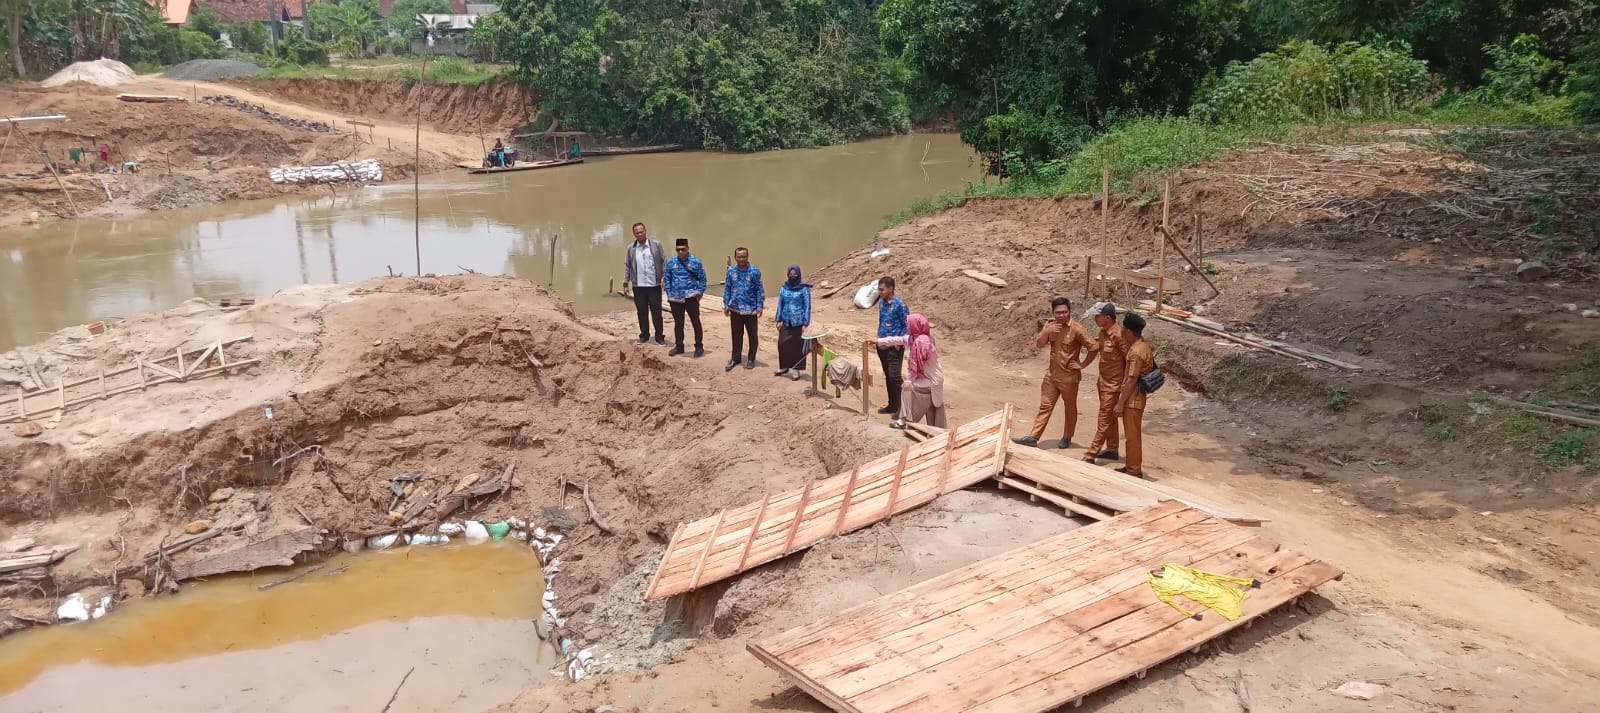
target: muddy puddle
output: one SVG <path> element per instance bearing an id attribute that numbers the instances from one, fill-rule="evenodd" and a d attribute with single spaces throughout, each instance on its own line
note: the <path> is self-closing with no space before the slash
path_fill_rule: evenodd
<path id="1" fill-rule="evenodd" d="M 551 282 L 558 293 L 589 311 L 627 304 L 605 297 L 613 285 L 620 289 L 622 260 L 632 222 L 643 221 L 670 249 L 674 238 L 688 238 L 716 282 L 735 247 L 746 246 L 767 275 L 780 276 L 791 262 L 812 270 L 871 241 L 888 216 L 915 200 L 955 189 L 982 176 L 970 150 L 953 134 L 920 134 L 814 149 L 735 154 L 704 151 L 595 158 L 578 165 L 497 175 L 472 175 L 456 171 L 425 178 L 421 188 L 420 253 L 423 272 L 511 274 L 543 284 Z M 0 232 L 0 349 L 36 343 L 59 328 L 171 307 L 188 298 L 261 298 L 292 284 L 355 281 L 418 270 L 412 185 L 405 183 L 272 200 L 223 204 L 154 213 L 132 219 L 68 221 Z"/>
<path id="2" fill-rule="evenodd" d="M 304 577 L 262 592 L 257 588 L 295 573 L 289 570 L 216 579 L 188 586 L 180 595 L 132 601 L 99 621 L 32 629 L 0 640 L 0 710 L 33 712 L 98 710 L 182 712 L 195 711 L 374 711 L 382 709 L 403 676 L 412 671 L 390 711 L 482 710 L 508 701 L 529 686 L 549 678 L 559 659 L 534 631 L 544 586 L 535 552 L 521 543 L 507 541 L 468 546 L 416 547 L 335 557 Z"/>

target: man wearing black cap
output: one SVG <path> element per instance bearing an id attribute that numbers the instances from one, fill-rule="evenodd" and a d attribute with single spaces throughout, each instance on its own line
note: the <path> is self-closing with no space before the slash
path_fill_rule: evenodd
<path id="1" fill-rule="evenodd" d="M 1139 379 L 1153 370 L 1155 365 L 1152 347 L 1141 338 L 1146 324 L 1144 318 L 1129 311 L 1124 317 L 1122 326 L 1123 336 L 1128 345 L 1124 379 L 1116 409 L 1122 420 L 1125 443 L 1125 466 L 1116 470 L 1128 475 L 1143 478 L 1142 459 L 1142 418 L 1146 403 L 1146 396 L 1139 388 Z"/>
<path id="2" fill-rule="evenodd" d="M 670 306 L 674 325 L 674 345 L 668 356 L 676 356 L 685 352 L 684 318 L 686 314 L 694 328 L 694 358 L 704 356 L 702 327 L 700 316 L 700 302 L 707 285 L 707 277 L 701 261 L 690 253 L 687 239 L 677 238 L 675 246 L 675 257 L 666 260 L 664 267 L 665 293 Z"/>
<path id="3" fill-rule="evenodd" d="M 1085 369 L 1099 357 L 1098 377 L 1096 385 L 1099 403 L 1094 437 L 1084 457 L 1084 461 L 1093 463 L 1098 458 L 1118 460 L 1119 420 L 1115 410 L 1123 384 L 1127 347 L 1116 319 L 1117 309 L 1112 302 L 1097 302 L 1085 313 L 1098 327 L 1097 349 L 1092 349 L 1084 362 Z"/>

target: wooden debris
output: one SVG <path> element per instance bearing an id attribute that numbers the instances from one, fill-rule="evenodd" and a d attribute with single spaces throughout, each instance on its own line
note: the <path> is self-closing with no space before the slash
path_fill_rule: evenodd
<path id="1" fill-rule="evenodd" d="M 1007 286 L 1007 282 L 1000 278 L 972 269 L 963 269 L 962 273 L 966 276 L 988 285 L 999 288 L 1003 288 Z"/>
<path id="2" fill-rule="evenodd" d="M 474 478 L 467 486 L 461 487 L 438 499 L 438 504 L 435 515 L 435 521 L 443 521 L 456 511 L 467 504 L 470 500 L 495 494 L 509 487 L 515 467 L 515 462 L 509 464 L 500 479 L 493 481 L 479 481 L 475 479 L 476 474 L 469 476 Z"/>
<path id="3" fill-rule="evenodd" d="M 55 547 L 45 551 L 32 553 L 23 553 L 19 555 L 0 559 L 0 573 L 16 572 L 42 566 L 52 565 L 79 549 L 77 546 Z"/>
<path id="4" fill-rule="evenodd" d="M 1262 538 L 1258 530 L 1235 527 L 1177 502 L 1167 502 L 1048 538 L 747 645 L 748 651 L 833 710 L 848 713 L 1004 711 L 1018 713 L 1053 710 L 1124 679 L 1131 678 L 1244 624 L 1339 576 L 1337 568 Z M 1203 617 L 1189 620 L 1158 598 L 1147 581 L 1151 566 L 1178 561 L 1202 570 L 1261 580 L 1243 601 L 1243 616 L 1234 621 L 1202 607 Z"/>
<path id="5" fill-rule="evenodd" d="M 618 529 L 613 525 L 601 518 L 590 496 L 587 482 L 582 488 L 582 498 L 591 520 L 599 529 L 608 534 L 614 534 Z"/>
<path id="6" fill-rule="evenodd" d="M 165 95 L 150 95 L 125 93 L 117 95 L 117 99 L 127 102 L 150 103 L 166 103 L 187 102 L 185 98 L 179 96 Z"/>
<path id="7" fill-rule="evenodd" d="M 998 412 L 959 427 L 956 438 L 936 439 L 909 447 L 837 475 L 722 512 L 677 528 L 646 594 L 647 601 L 683 593 L 779 558 L 823 540 L 873 524 L 994 476 L 1010 439 L 1005 425 L 1010 405 Z"/>
<path id="8" fill-rule="evenodd" d="M 258 591 L 266 591 L 274 588 L 297 580 L 322 569 L 326 564 L 319 564 L 290 576 L 258 587 Z"/>
<path id="9" fill-rule="evenodd" d="M 175 567 L 174 574 L 179 581 L 233 572 L 247 572 L 262 568 L 293 565 L 295 556 L 321 544 L 323 539 L 319 528 L 304 528 L 203 558 L 193 562 Z"/>
<path id="10" fill-rule="evenodd" d="M 1363 367 L 1322 354 L 1295 347 L 1276 340 L 1270 340 L 1253 335 L 1238 335 L 1213 327 L 1216 323 L 1196 317 L 1186 319 L 1174 317 L 1164 314 L 1154 314 L 1155 318 L 1187 328 L 1194 331 L 1228 340 L 1250 348 L 1277 354 L 1298 361 L 1311 361 L 1354 372 L 1362 371 Z"/>

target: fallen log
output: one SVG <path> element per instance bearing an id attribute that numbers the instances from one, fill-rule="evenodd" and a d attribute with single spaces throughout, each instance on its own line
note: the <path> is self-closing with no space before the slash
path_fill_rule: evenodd
<path id="1" fill-rule="evenodd" d="M 79 549 L 77 546 L 56 547 L 46 551 L 32 554 L 28 554 L 0 559 L 0 573 L 6 573 L 30 569 L 54 564 Z"/>
<path id="2" fill-rule="evenodd" d="M 175 567 L 175 579 L 184 580 L 235 572 L 247 572 L 268 567 L 289 566 L 295 564 L 294 557 L 321 544 L 323 539 L 319 528 L 306 528 L 282 534 Z"/>

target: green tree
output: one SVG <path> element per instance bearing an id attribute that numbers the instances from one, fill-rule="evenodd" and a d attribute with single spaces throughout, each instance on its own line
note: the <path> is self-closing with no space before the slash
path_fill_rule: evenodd
<path id="1" fill-rule="evenodd" d="M 320 43 L 307 38 L 299 28 L 291 26 L 285 29 L 284 34 L 278 46 L 278 57 L 282 60 L 294 64 L 304 66 L 324 66 L 330 63 L 326 47 Z"/>
<path id="2" fill-rule="evenodd" d="M 447 0 L 396 0 L 386 21 L 387 28 L 392 32 L 407 37 L 418 37 L 416 24 L 419 14 L 448 14 L 453 12 Z"/>
<path id="3" fill-rule="evenodd" d="M 194 7 L 191 12 L 184 26 L 185 29 L 201 32 L 215 39 L 220 39 L 222 28 L 219 15 L 215 11 L 205 7 Z"/>
<path id="4" fill-rule="evenodd" d="M 260 22 L 244 22 L 228 26 L 227 31 L 234 48 L 242 52 L 255 53 L 262 53 L 266 51 L 271 40 L 266 25 Z"/>
<path id="5" fill-rule="evenodd" d="M 1592 123 L 1600 122 L 1600 30 L 1596 30 L 1588 35 L 1577 47 L 1576 58 L 1571 67 L 1572 74 L 1568 88 L 1574 99 L 1574 112 L 1579 120 Z"/>
<path id="6" fill-rule="evenodd" d="M 331 25 L 330 30 L 337 43 L 345 52 L 363 57 L 368 55 L 370 46 L 377 37 L 381 27 L 376 9 L 370 0 L 345 0 L 336 6 L 337 10 L 330 16 Z"/>

